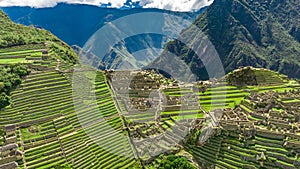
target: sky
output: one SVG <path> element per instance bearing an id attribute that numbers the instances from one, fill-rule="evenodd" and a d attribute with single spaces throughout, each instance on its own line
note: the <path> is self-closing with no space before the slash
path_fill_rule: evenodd
<path id="1" fill-rule="evenodd" d="M 176 11 L 184 12 L 198 10 L 205 6 L 211 5 L 210 4 L 214 1 L 212 0 L 130 0 L 127 2 L 128 0 L 0 0 L 0 7 L 17 6 L 28 6 L 36 8 L 54 7 L 55 6 L 59 3 L 78 4 L 86 4 L 98 6 L 103 6 L 101 7 L 107 6 L 113 8 L 120 8 L 128 6 L 135 6 L 131 4 L 135 4 L 144 8 L 155 8 Z"/>

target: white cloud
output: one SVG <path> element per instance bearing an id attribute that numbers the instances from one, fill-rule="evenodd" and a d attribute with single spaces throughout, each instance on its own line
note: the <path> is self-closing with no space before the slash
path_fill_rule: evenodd
<path id="1" fill-rule="evenodd" d="M 28 6 L 37 8 L 52 7 L 56 6 L 59 3 L 80 4 L 86 4 L 100 6 L 100 5 L 111 4 L 110 7 L 114 8 L 118 8 L 122 7 L 127 0 L 0 0 L 0 7 L 17 6 Z M 169 10 L 176 11 L 188 11 L 197 10 L 205 6 L 211 5 L 210 4 L 214 1 L 212 0 L 130 0 L 133 2 L 139 2 L 139 4 L 145 8 L 156 8 Z"/>
<path id="2" fill-rule="evenodd" d="M 140 5 L 144 7 L 145 8 L 156 8 L 169 10 L 176 11 L 187 11 L 198 10 L 205 6 L 211 5 L 210 4 L 214 1 L 212 0 L 140 0 L 132 0 L 132 2 L 136 1 L 140 1 Z"/>
<path id="3" fill-rule="evenodd" d="M 111 3 L 111 7 L 116 8 L 122 7 L 126 0 L 0 0 L 0 5 L 1 7 L 16 6 L 27 6 L 39 8 L 49 7 L 53 7 L 60 3 L 79 4 L 87 4 L 92 5 L 99 6 L 102 4 L 107 4 Z"/>

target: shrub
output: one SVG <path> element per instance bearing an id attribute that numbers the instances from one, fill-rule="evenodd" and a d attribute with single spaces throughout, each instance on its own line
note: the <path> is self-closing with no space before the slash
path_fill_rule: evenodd
<path id="1" fill-rule="evenodd" d="M 181 157 L 173 155 L 171 155 L 162 160 L 160 165 L 159 168 L 162 169 L 196 169 L 196 167 L 191 164 L 185 157 Z"/>
<path id="2" fill-rule="evenodd" d="M 18 65 L 20 64 L 16 65 L 9 65 L 0 68 L 0 94 L 1 98 L 0 103 L 0 109 L 1 109 L 9 105 L 10 103 L 9 93 L 15 88 L 19 85 L 20 85 L 22 81 L 22 77 L 23 77 L 29 74 L 30 71 L 29 70 L 28 66 L 24 65 Z"/>
<path id="3" fill-rule="evenodd" d="M 10 98 L 5 94 L 7 93 L 2 92 L 0 95 L 0 108 L 3 108 L 9 105 L 10 103 Z"/>

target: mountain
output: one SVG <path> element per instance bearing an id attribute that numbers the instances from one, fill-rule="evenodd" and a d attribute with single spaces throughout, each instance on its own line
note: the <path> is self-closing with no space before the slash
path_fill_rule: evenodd
<path id="1" fill-rule="evenodd" d="M 83 48 L 85 50 L 92 53 L 98 57 L 99 62 L 101 62 L 105 65 L 104 69 L 138 69 L 147 65 L 157 58 L 164 49 L 166 44 L 171 40 L 178 38 L 182 30 L 190 26 L 192 22 L 188 19 L 182 19 L 182 17 L 165 13 L 156 13 L 152 12 L 150 13 L 141 13 L 137 15 L 130 15 L 115 21 L 110 22 L 98 31 L 88 40 Z M 100 67 L 95 65 L 93 66 Z"/>
<path id="2" fill-rule="evenodd" d="M 108 69 L 137 69 L 142 67 L 152 62 L 156 58 L 160 55 L 160 53 L 164 47 L 170 39 L 161 35 L 153 34 L 144 34 L 138 35 L 123 40 L 115 45 L 113 49 L 103 57 L 101 63 L 105 64 L 102 68 L 98 66 L 101 70 Z"/>
<path id="3" fill-rule="evenodd" d="M 299 26 L 300 14 L 299 16 L 300 4 L 298 1 L 290 0 L 255 1 L 251 0 L 215 0 L 201 16 L 197 18 L 194 23 L 200 31 L 196 31 L 192 28 L 186 29 L 181 36 L 191 35 L 189 41 L 197 41 L 204 33 L 215 47 L 224 66 L 225 71 L 229 72 L 241 66 L 250 66 L 266 68 L 280 72 L 294 78 L 300 78 L 300 32 Z M 203 65 L 203 61 L 191 50 L 187 50 L 187 46 L 177 39 L 169 43 L 166 50 L 178 56 L 190 65 L 192 71 L 202 79 L 208 79 L 207 73 Z"/>
<path id="4" fill-rule="evenodd" d="M 11 98 L 9 97 L 12 91 L 21 84 L 23 78 L 30 73 L 32 67 L 38 70 L 46 70 L 53 66 L 55 70 L 56 65 L 62 65 L 71 66 L 77 63 L 79 59 L 75 52 L 65 43 L 56 37 L 48 31 L 45 30 L 13 23 L 5 13 L 0 10 L 0 23 L 1 21 L 0 30 L 0 75 L 0 109 L 10 105 Z"/>
<path id="5" fill-rule="evenodd" d="M 166 13 L 182 17 L 190 20 L 194 20 L 202 11 L 194 12 L 174 12 L 165 10 L 157 9 L 148 9 L 136 8 L 128 10 L 123 10 L 111 8 L 101 8 L 96 6 L 86 5 L 78 5 L 61 3 L 56 6 L 52 8 L 41 8 L 19 7 L 5 7 L 1 8 L 10 16 L 10 18 L 14 21 L 21 24 L 28 25 L 34 25 L 39 26 L 48 30 L 66 42 L 71 45 L 77 45 L 83 47 L 85 43 L 96 31 L 107 23 L 122 17 L 134 14 L 145 12 L 151 12 Z"/>
<path id="6" fill-rule="evenodd" d="M 19 23 L 27 25 L 32 25 L 49 30 L 70 45 L 76 45 L 83 48 L 89 39 L 93 39 L 93 35 L 104 26 L 110 27 L 109 29 L 115 30 L 117 32 L 125 32 L 124 27 L 119 28 L 111 24 L 114 21 L 123 17 L 148 12 L 166 14 L 179 17 L 190 22 L 193 22 L 205 8 L 202 9 L 196 12 L 176 12 L 158 9 L 145 9 L 139 8 L 119 10 L 121 9 L 104 8 L 88 5 L 78 5 L 61 3 L 52 8 L 40 8 L 18 7 L 7 7 L 2 9 L 11 17 L 11 19 Z M 92 52 L 100 58 L 101 58 L 101 65 L 104 64 L 104 69 L 133 68 L 139 68 L 148 64 L 160 55 L 161 50 L 155 50 L 158 49 L 163 49 L 168 41 L 173 40 L 168 37 L 155 34 L 149 34 L 145 33 L 117 41 L 115 46 L 104 55 L 98 53 L 94 51 Z M 148 18 L 138 23 L 132 23 L 138 26 L 156 22 L 157 18 L 148 17 Z M 132 56 L 135 52 L 143 50 L 143 53 L 138 54 L 146 57 Z M 169 19 L 165 19 L 171 23 L 176 22 Z M 189 26 L 182 24 L 181 27 L 185 28 Z M 98 39 L 99 43 L 102 43 L 103 39 Z M 93 43 L 98 43 L 96 39 Z M 155 26 L 160 29 L 159 25 Z"/>

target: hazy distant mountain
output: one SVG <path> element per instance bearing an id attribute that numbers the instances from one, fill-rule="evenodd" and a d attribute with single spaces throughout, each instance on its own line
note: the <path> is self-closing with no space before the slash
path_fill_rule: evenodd
<path id="1" fill-rule="evenodd" d="M 88 5 L 74 5 L 61 3 L 56 6 L 52 8 L 41 8 L 19 7 L 6 7 L 2 8 L 8 15 L 13 21 L 26 25 L 37 25 L 46 29 L 50 31 L 66 42 L 71 45 L 78 45 L 82 47 L 91 35 L 100 28 L 106 23 L 122 17 L 127 15 L 145 12 L 152 12 L 167 13 L 182 17 L 192 21 L 203 11 L 195 12 L 175 12 L 157 9 L 147 9 L 137 8 L 128 10 L 124 10 L 109 8 L 102 8 L 94 6 Z"/>

